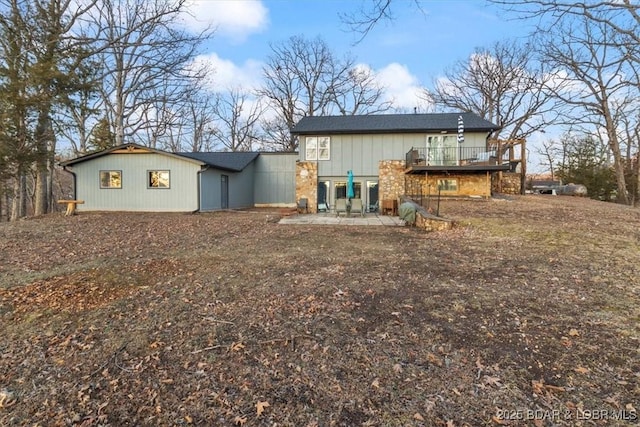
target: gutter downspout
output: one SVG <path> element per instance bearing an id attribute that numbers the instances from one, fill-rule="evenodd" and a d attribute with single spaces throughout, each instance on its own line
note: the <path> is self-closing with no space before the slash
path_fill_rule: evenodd
<path id="1" fill-rule="evenodd" d="M 68 173 L 70 173 L 73 177 L 73 200 L 77 200 L 77 177 L 75 173 L 75 172 L 72 171 L 67 169 L 67 165 L 63 166 L 63 170 Z"/>
<path id="2" fill-rule="evenodd" d="M 202 173 L 210 168 L 206 164 L 203 169 L 202 167 L 197 173 L 197 179 L 198 183 L 197 188 L 197 209 L 191 212 L 193 213 L 197 213 L 201 211 L 201 199 Z"/>

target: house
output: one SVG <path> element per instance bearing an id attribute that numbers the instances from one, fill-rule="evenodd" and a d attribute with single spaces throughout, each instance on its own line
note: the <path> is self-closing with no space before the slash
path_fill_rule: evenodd
<path id="1" fill-rule="evenodd" d="M 243 208 L 258 206 L 295 206 L 295 171 L 296 153 L 219 152 L 187 153 L 171 153 L 134 144 L 126 144 L 90 154 L 61 163 L 65 170 L 74 175 L 74 198 L 85 201 L 77 210 L 90 211 L 150 211 L 185 212 Z"/>
<path id="2" fill-rule="evenodd" d="M 291 131 L 299 140 L 299 153 L 216 152 L 188 153 L 171 153 L 134 144 L 126 144 L 60 163 L 74 178 L 75 198 L 85 201 L 77 210 L 170 211 L 186 212 L 273 206 L 293 208 L 300 199 L 308 199 L 307 211 L 314 212 L 319 208 L 334 208 L 337 200 L 347 198 L 347 172 L 352 171 L 355 197 L 362 200 L 366 211 L 373 211 L 403 196 L 422 198 L 429 195 L 490 197 L 493 191 L 519 193 L 524 187 L 524 141 L 501 141 L 488 139 L 498 126 L 471 113 L 446 113 L 442 114 L 407 114 L 305 117 Z M 516 150 L 517 145 L 521 148 L 519 156 Z"/>
<path id="3" fill-rule="evenodd" d="M 327 116 L 305 117 L 291 130 L 299 139 L 299 159 L 296 169 L 296 199 L 307 198 L 312 212 L 320 205 L 335 205 L 337 199 L 346 198 L 347 172 L 353 172 L 355 197 L 363 200 L 370 210 L 385 200 L 396 200 L 402 195 L 420 196 L 438 193 L 445 196 L 472 196 L 491 197 L 493 187 L 502 192 L 506 186 L 513 192 L 521 192 L 524 175 L 524 141 L 501 141 L 488 139 L 498 126 L 472 113 L 444 113 L 440 114 L 400 114 L 353 116 Z M 515 149 L 518 145 L 522 148 L 518 154 Z M 516 172 L 515 177 L 505 177 Z"/>

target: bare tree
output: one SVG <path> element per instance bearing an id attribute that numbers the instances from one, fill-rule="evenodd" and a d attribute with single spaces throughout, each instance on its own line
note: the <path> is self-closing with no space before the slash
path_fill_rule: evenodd
<path id="1" fill-rule="evenodd" d="M 214 138 L 228 151 L 252 151 L 254 141 L 258 141 L 258 125 L 263 109 L 259 101 L 253 102 L 250 100 L 248 94 L 236 88 L 228 90 L 225 94 L 219 96 L 213 110 L 214 119 L 217 124 L 214 134 Z"/>
<path id="2" fill-rule="evenodd" d="M 298 147 L 298 141 L 292 137 L 290 131 L 291 129 L 287 122 L 278 117 L 273 118 L 263 118 L 260 123 L 260 124 L 264 138 L 261 145 L 260 149 L 266 151 L 291 152 L 296 151 Z"/>
<path id="3" fill-rule="evenodd" d="M 189 150 L 194 152 L 201 151 L 211 151 L 215 147 L 214 130 L 214 116 L 213 111 L 215 103 L 207 93 L 189 99 L 185 109 L 188 118 L 191 131 L 190 138 Z"/>
<path id="4" fill-rule="evenodd" d="M 635 61 L 640 62 L 637 49 L 640 44 L 640 4 L 629 0 L 604 0 L 580 2 L 561 0 L 489 0 L 493 3 L 504 6 L 507 10 L 525 19 L 536 18 L 547 18 L 548 22 L 541 27 L 542 31 L 551 28 L 568 18 L 582 17 L 592 22 L 601 24 L 609 28 L 612 32 L 620 35 L 629 43 L 627 47 L 632 55 L 636 55 Z"/>
<path id="5" fill-rule="evenodd" d="M 348 78 L 345 82 L 342 90 L 333 92 L 335 99 L 335 105 L 339 110 L 342 115 L 371 114 L 381 113 L 387 111 L 393 107 L 393 101 L 384 101 L 385 88 L 377 82 L 374 74 L 370 69 L 357 66 L 348 71 Z"/>
<path id="6" fill-rule="evenodd" d="M 399 2 L 391 0 L 374 0 L 365 2 L 361 6 L 356 12 L 351 13 L 339 14 L 340 18 L 347 28 L 347 30 L 359 35 L 355 44 L 359 43 L 380 23 L 384 21 L 388 22 L 394 20 L 393 9 L 393 5 Z M 413 4 L 417 10 L 422 11 L 420 0 L 413 0 Z M 400 4 L 407 4 L 404 1 Z"/>
<path id="7" fill-rule="evenodd" d="M 270 105 L 277 113 L 280 119 L 287 128 L 292 128 L 302 117 L 328 113 L 336 93 L 341 90 L 353 65 L 353 60 L 347 58 L 343 61 L 337 60 L 326 43 L 320 38 L 308 40 L 301 36 L 295 36 L 282 43 L 271 45 L 271 54 L 268 58 L 263 70 L 265 81 L 264 87 L 258 91 L 259 95 L 267 99 Z M 287 151 L 294 151 L 297 147 L 297 143 L 293 137 L 289 135 L 287 141 L 281 141 Z"/>
<path id="8" fill-rule="evenodd" d="M 553 140 L 545 140 L 536 149 L 536 153 L 541 156 L 542 160 L 540 165 L 548 168 L 550 172 L 551 176 L 551 180 L 555 180 L 555 173 L 558 151 L 559 153 L 558 143 Z"/>
<path id="9" fill-rule="evenodd" d="M 154 127 L 155 134 L 163 134 L 169 124 L 161 121 L 172 117 L 169 106 L 184 98 L 184 88 L 188 86 L 192 79 L 201 77 L 199 70 L 194 70 L 191 63 L 201 42 L 213 35 L 209 29 L 195 35 L 179 29 L 178 19 L 185 8 L 186 0 L 105 0 L 92 13 L 92 25 L 99 31 L 96 35 L 105 46 L 99 53 L 103 74 L 102 98 L 108 113 L 109 122 L 114 126 L 116 144 L 121 144 L 141 130 Z M 148 121 L 152 114 L 155 120 Z"/>
<path id="10" fill-rule="evenodd" d="M 282 43 L 271 46 L 271 53 L 263 70 L 265 81 L 265 86 L 258 91 L 258 95 L 266 99 L 268 106 L 276 112 L 277 117 L 263 124 L 266 136 L 272 145 L 284 151 L 295 151 L 298 143 L 289 131 L 302 117 L 339 113 L 344 114 L 369 113 L 383 111 L 390 108 L 390 104 L 382 99 L 383 89 L 377 85 L 370 72 L 356 67 L 353 59 L 348 56 L 338 59 L 321 38 L 309 40 L 301 36 L 295 36 Z"/>
<path id="11" fill-rule="evenodd" d="M 432 90 L 425 90 L 425 97 L 441 108 L 462 111 L 472 112 L 502 127 L 492 136 L 497 138 L 499 134 L 507 134 L 506 139 L 525 138 L 555 121 L 559 112 L 559 108 L 547 89 L 547 83 L 552 78 L 534 58 L 529 45 L 519 45 L 515 42 L 497 42 L 489 49 L 476 49 L 467 61 L 460 61 L 445 73 L 445 77 L 436 81 Z"/>
<path id="12" fill-rule="evenodd" d="M 558 83 L 553 88 L 554 96 L 571 108 L 569 115 L 572 122 L 580 124 L 593 132 L 603 131 L 613 157 L 617 188 L 618 202 L 628 204 L 630 200 L 625 180 L 625 163 L 622 152 L 619 131 L 622 118 L 631 113 L 635 107 L 639 95 L 638 87 L 624 78 L 630 65 L 626 51 L 620 43 L 620 35 L 612 31 L 610 27 L 598 21 L 591 20 L 585 16 L 578 16 L 555 26 L 540 46 L 547 61 L 557 70 L 555 77 Z"/>
<path id="13" fill-rule="evenodd" d="M 620 137 L 620 128 L 624 126 L 625 120 L 638 109 L 632 105 L 640 96 L 640 4 L 636 2 L 607 0 L 588 2 L 575 2 L 564 0 L 492 0 L 520 18 L 537 20 L 539 34 L 548 34 L 542 53 L 557 67 L 558 80 L 566 82 L 565 90 L 557 90 L 557 97 L 572 106 L 571 122 L 584 126 L 590 132 L 604 131 L 614 162 L 618 201 L 624 203 L 630 202 L 624 171 L 625 165 L 631 163 L 629 138 Z"/>
<path id="14" fill-rule="evenodd" d="M 171 126 L 167 128 L 167 132 L 162 142 L 162 147 L 167 150 L 174 152 L 180 152 L 185 151 L 192 152 L 211 151 L 215 148 L 216 142 L 214 136 L 215 131 L 214 126 L 214 110 L 215 106 L 214 95 L 200 90 L 195 90 L 190 92 L 181 104 L 179 112 Z"/>
<path id="15" fill-rule="evenodd" d="M 621 118 L 622 122 L 621 138 L 625 141 L 626 149 L 626 175 L 628 179 L 627 186 L 628 184 L 631 199 L 630 203 L 634 206 L 640 205 L 640 113 L 636 113 L 627 115 Z M 640 104 L 635 110 L 640 112 Z"/>

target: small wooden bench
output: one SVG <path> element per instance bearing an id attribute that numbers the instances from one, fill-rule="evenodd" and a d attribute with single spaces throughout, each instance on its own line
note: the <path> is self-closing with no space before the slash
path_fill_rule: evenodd
<path id="1" fill-rule="evenodd" d="M 86 203 L 82 200 L 58 200 L 57 203 L 62 204 L 66 204 L 67 206 L 66 213 L 65 211 L 65 216 L 70 216 L 75 214 L 76 206 L 78 204 L 82 204 Z"/>

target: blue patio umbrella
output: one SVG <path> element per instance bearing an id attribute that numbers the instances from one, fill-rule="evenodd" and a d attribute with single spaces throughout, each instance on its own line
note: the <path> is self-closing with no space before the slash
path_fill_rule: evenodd
<path id="1" fill-rule="evenodd" d="M 347 174 L 348 175 L 347 186 L 347 199 L 351 199 L 355 197 L 354 189 L 354 185 L 353 178 L 354 180 L 353 174 L 351 170 L 349 170 Z"/>

